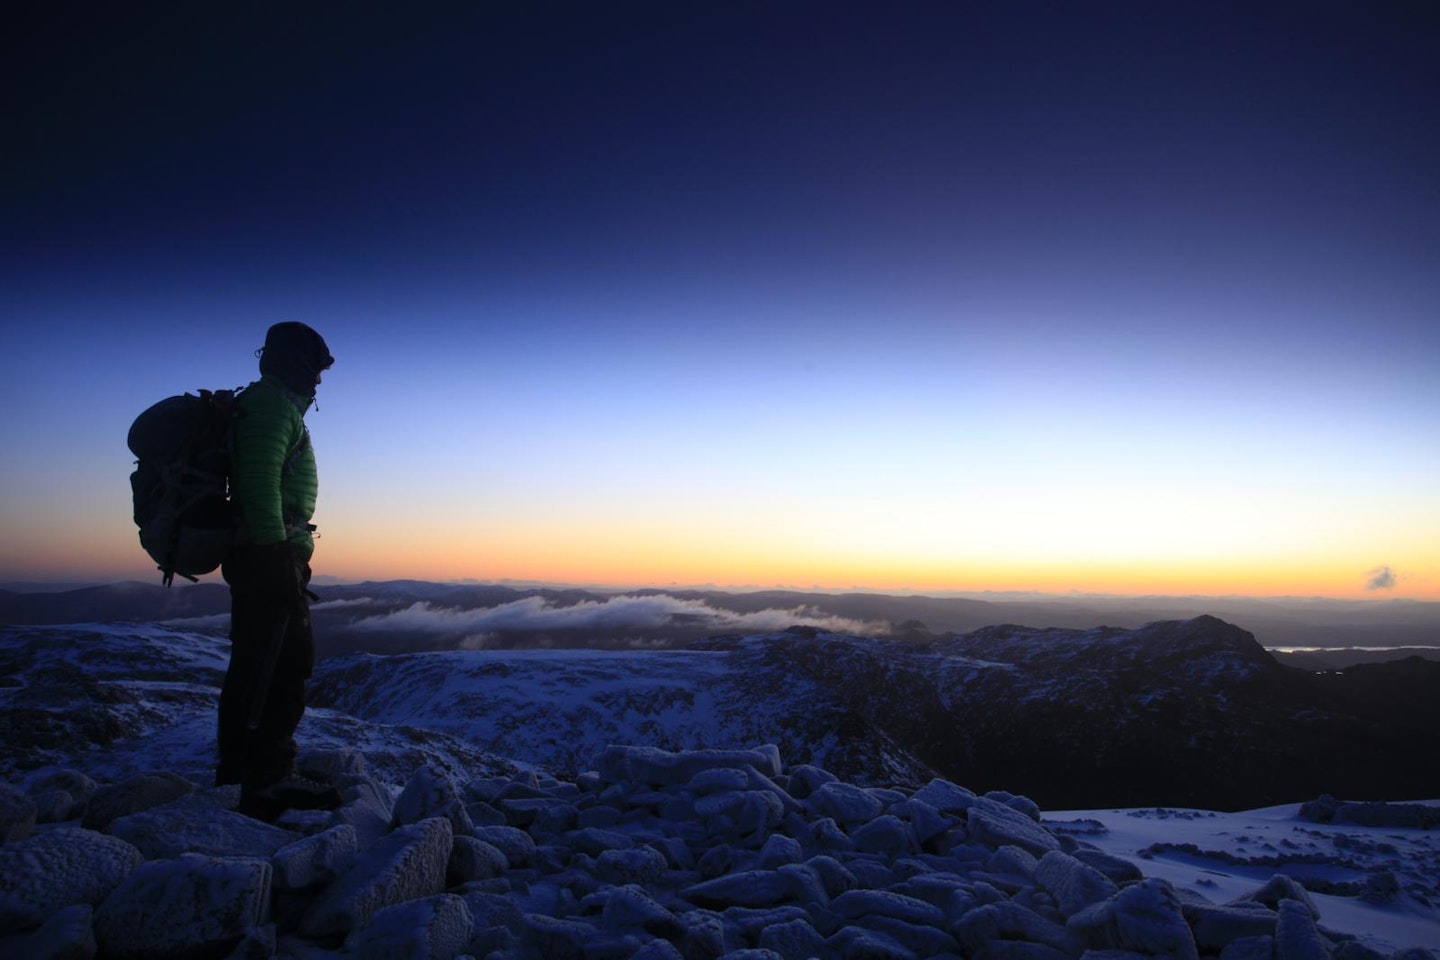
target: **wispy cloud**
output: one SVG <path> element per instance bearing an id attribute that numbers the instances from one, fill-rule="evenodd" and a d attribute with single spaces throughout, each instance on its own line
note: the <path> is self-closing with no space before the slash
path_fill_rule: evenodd
<path id="1" fill-rule="evenodd" d="M 1366 587 L 1367 590 L 1386 590 L 1391 589 L 1395 586 L 1397 579 L 1395 572 L 1387 564 L 1368 571 Z"/>
<path id="2" fill-rule="evenodd" d="M 686 600 L 667 595 L 621 596 L 563 606 L 554 605 L 540 597 L 530 597 L 492 608 L 466 609 L 435 607 L 424 600 L 397 611 L 356 621 L 354 630 L 404 630 L 440 633 L 484 634 L 502 631 L 662 629 L 668 627 L 696 627 L 718 631 L 770 632 L 797 624 L 859 635 L 888 632 L 889 624 L 827 615 L 803 606 L 790 610 L 768 609 L 745 614 L 714 607 L 700 600 Z"/>

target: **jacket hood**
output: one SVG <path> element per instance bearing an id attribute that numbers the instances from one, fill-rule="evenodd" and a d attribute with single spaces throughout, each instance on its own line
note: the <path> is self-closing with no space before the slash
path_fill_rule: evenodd
<path id="1" fill-rule="evenodd" d="M 316 380 L 320 373 L 331 366 L 334 361 L 323 338 L 309 326 L 298 322 L 283 322 L 271 326 L 267 332 L 265 344 L 260 353 L 259 367 L 262 374 L 276 378 L 289 389 L 302 397 L 314 398 L 316 390 Z"/>

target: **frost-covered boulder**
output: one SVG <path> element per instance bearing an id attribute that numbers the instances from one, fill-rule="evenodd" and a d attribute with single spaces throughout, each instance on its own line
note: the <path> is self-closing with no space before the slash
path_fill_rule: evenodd
<path id="1" fill-rule="evenodd" d="M 168 803 L 195 791 L 195 785 L 185 778 L 170 772 L 159 771 L 138 774 L 118 783 L 101 787 L 88 799 L 82 825 L 95 830 L 106 830 L 115 819 Z"/>
<path id="2" fill-rule="evenodd" d="M 341 823 L 322 832 L 295 841 L 276 850 L 271 858 L 275 888 L 282 891 L 295 892 L 314 889 L 331 882 L 349 870 L 355 863 L 358 853 L 357 831 L 349 824 Z"/>
<path id="3" fill-rule="evenodd" d="M 859 852 L 881 854 L 891 858 L 905 856 L 918 852 L 919 843 L 910 824 L 893 815 L 884 814 L 858 826 L 850 834 Z"/>
<path id="4" fill-rule="evenodd" d="M 517 828 L 507 826 L 475 827 L 472 835 L 503 853 L 511 867 L 526 867 L 535 861 L 536 845 L 533 838 L 526 832 Z"/>
<path id="5" fill-rule="evenodd" d="M 556 960 L 584 960 L 586 946 L 597 939 L 597 931 L 593 925 L 573 919 L 549 916 L 537 912 L 524 915 L 519 936 L 520 956 L 552 958 Z"/>
<path id="6" fill-rule="evenodd" d="M 603 750 L 596 762 L 597 771 L 603 780 L 611 783 L 632 781 L 653 786 L 683 786 L 701 771 L 718 768 L 742 769 L 749 766 L 769 777 L 780 776 L 781 766 L 778 748 L 770 744 L 750 750 L 694 750 L 675 753 L 651 747 L 611 745 Z"/>
<path id="7" fill-rule="evenodd" d="M 348 945 L 353 956 L 359 960 L 452 960 L 463 952 L 471 938 L 472 918 L 465 899 L 453 894 L 440 894 L 396 904 L 376 911 L 364 928 L 351 938 Z"/>
<path id="8" fill-rule="evenodd" d="M 475 837 L 462 835 L 453 837 L 451 854 L 447 864 L 447 883 L 454 886 L 473 881 L 489 880 L 503 875 L 508 866 L 508 861 L 504 853 L 494 846 Z"/>
<path id="9" fill-rule="evenodd" d="M 341 792 L 342 806 L 335 814 L 336 821 L 350 825 L 355 829 L 359 848 L 365 849 L 390 832 L 394 807 L 394 798 L 389 790 L 378 781 L 362 776 L 346 776 L 337 781 L 337 788 Z"/>
<path id="10" fill-rule="evenodd" d="M 281 847 L 299 838 L 295 833 L 224 808 L 217 799 L 215 790 L 186 795 L 175 801 L 117 818 L 109 826 L 107 832 L 130 842 L 149 860 L 174 858 L 189 853 L 220 857 L 266 857 Z"/>
<path id="11" fill-rule="evenodd" d="M 1099 871 L 1060 851 L 1050 851 L 1040 858 L 1034 872 L 1036 880 L 1054 899 L 1062 915 L 1068 917 L 1095 903 L 1109 899 L 1119 892 L 1116 884 Z"/>
<path id="12" fill-rule="evenodd" d="M 758 907 L 774 905 L 789 899 L 790 885 L 785 876 L 774 870 L 752 870 L 726 874 L 688 887 L 681 891 L 681 897 L 698 906 L 724 909 L 733 906 Z"/>
<path id="13" fill-rule="evenodd" d="M 835 915 L 850 920 L 877 915 L 884 916 L 922 925 L 941 926 L 947 921 L 944 912 L 933 904 L 911 897 L 883 890 L 851 890 L 836 898 L 829 908 Z"/>
<path id="14" fill-rule="evenodd" d="M 187 855 L 176 859 L 146 861 L 109 894 L 95 911 L 94 932 L 102 955 L 117 960 L 159 960 L 223 952 L 243 940 L 249 931 L 268 920 L 272 869 L 267 861 L 255 859 L 229 859 Z"/>
<path id="15" fill-rule="evenodd" d="M 595 864 L 595 876 L 603 882 L 615 885 L 655 883 L 661 880 L 667 868 L 666 860 L 662 853 L 648 845 L 624 850 L 610 849 L 601 853 Z"/>
<path id="16" fill-rule="evenodd" d="M 296 759 L 296 771 L 306 777 L 322 783 L 335 783 L 345 777 L 366 775 L 368 766 L 363 752 L 351 746 L 325 750 L 309 750 L 301 752 Z"/>
<path id="17" fill-rule="evenodd" d="M 592 909 L 597 899 L 601 904 L 601 927 L 615 936 L 631 933 L 670 938 L 678 938 L 683 935 L 684 927 L 672 912 L 653 898 L 643 886 L 631 884 L 608 889 L 593 895 L 582 904 L 582 908 Z"/>
<path id="18" fill-rule="evenodd" d="M 88 904 L 76 904 L 57 911 L 49 916 L 37 929 L 12 937 L 0 937 L 0 954 L 32 960 L 91 960 L 98 950 L 93 931 L 93 908 Z"/>
<path id="19" fill-rule="evenodd" d="M 1283 874 L 1276 874 L 1263 885 L 1234 899 L 1232 903 L 1239 905 L 1254 903 L 1263 904 L 1277 911 L 1282 902 L 1288 900 L 1303 903 L 1311 917 L 1317 920 L 1320 916 L 1320 910 L 1304 886 L 1291 877 Z"/>
<path id="20" fill-rule="evenodd" d="M 1143 954 L 1168 956 L 1181 960 L 1197 960 L 1198 949 L 1193 933 L 1184 916 L 1179 898 L 1169 883 L 1161 879 L 1149 878 L 1124 888 L 1113 898 L 1080 911 L 1069 919 L 1068 927 L 1084 932 L 1091 946 L 1127 950 Z"/>
<path id="21" fill-rule="evenodd" d="M 95 905 L 99 903 L 142 863 L 143 857 L 139 850 L 126 841 L 82 828 L 57 828 L 17 843 L 0 846 L 0 935 L 20 931 L 40 924 L 56 911 L 77 904 Z"/>
<path id="22" fill-rule="evenodd" d="M 33 800 L 24 793 L 6 785 L 0 785 L 0 843 L 11 843 L 25 839 L 31 835 L 37 822 L 37 809 Z"/>
<path id="23" fill-rule="evenodd" d="M 454 835 L 468 835 L 474 827 L 459 791 L 451 779 L 441 771 L 427 764 L 416 770 L 395 802 L 392 811 L 392 821 L 395 826 L 419 822 L 430 817 L 444 817 L 450 821 Z"/>
<path id="24" fill-rule="evenodd" d="M 979 905 L 964 913 L 953 927 L 954 936 L 966 948 L 968 955 L 1003 954 L 1005 942 L 1022 941 L 1070 956 L 1077 956 L 1085 944 L 1083 934 L 1067 925 L 1059 924 L 1014 901 L 1002 897 L 994 902 Z"/>
<path id="25" fill-rule="evenodd" d="M 1238 940 L 1256 937 L 1272 937 L 1275 931 L 1277 916 L 1274 910 L 1255 900 L 1231 904 L 1214 904 L 1206 902 L 1187 902 L 1182 904 L 1182 912 L 1190 925 L 1198 947 L 1203 950 L 1217 951 Z"/>
<path id="26" fill-rule="evenodd" d="M 942 813 L 964 813 L 977 800 L 977 795 L 970 790 L 942 779 L 935 778 L 914 793 L 911 799 L 920 801 Z"/>
<path id="27" fill-rule="evenodd" d="M 1133 862 L 1100 850 L 1082 845 L 1069 852 L 1074 858 L 1097 870 L 1116 884 L 1124 884 L 1142 879 L 1144 873 Z"/>
<path id="28" fill-rule="evenodd" d="M 89 776 L 83 772 L 66 768 L 48 768 L 35 774 L 26 782 L 25 789 L 31 797 L 50 791 L 61 791 L 70 795 L 75 802 L 81 803 L 87 800 L 99 789 L 99 785 Z"/>
<path id="29" fill-rule="evenodd" d="M 446 818 L 437 817 L 399 828 L 361 855 L 352 869 L 319 896 L 302 918 L 300 928 L 301 934 L 321 938 L 346 934 L 364 925 L 376 911 L 400 903 L 444 892 L 445 875 L 452 844 L 451 825 Z"/>
<path id="30" fill-rule="evenodd" d="M 977 797 L 966 811 L 967 825 L 972 839 L 998 848 L 1005 845 L 1017 846 L 1037 856 L 1059 849 L 1059 840 L 1029 816 L 1007 805 L 986 797 Z"/>
<path id="31" fill-rule="evenodd" d="M 1317 927 L 1309 905 L 1300 901 L 1286 899 L 1278 904 L 1276 925 L 1274 937 L 1276 960 L 1330 960 L 1330 948 Z"/>
<path id="32" fill-rule="evenodd" d="M 881 814 L 884 805 L 865 788 L 839 781 L 822 784 L 807 797 L 804 804 L 806 809 L 813 818 L 829 818 L 842 826 L 867 823 Z"/>

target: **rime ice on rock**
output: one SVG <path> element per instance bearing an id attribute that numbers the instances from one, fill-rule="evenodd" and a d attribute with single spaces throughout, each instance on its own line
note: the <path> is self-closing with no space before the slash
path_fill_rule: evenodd
<path id="1" fill-rule="evenodd" d="M 396 904 L 377 911 L 369 923 L 352 937 L 353 954 L 360 960 L 393 960 L 398 957 L 435 958 L 454 958 L 464 950 L 471 938 L 472 918 L 465 900 L 460 896 L 446 893 Z"/>
<path id="2" fill-rule="evenodd" d="M 1050 851 L 1060 849 L 1056 837 L 1034 820 L 1010 806 L 985 797 L 977 797 L 967 811 L 967 825 L 973 839 L 996 846 L 1014 845 L 1038 856 Z"/>
<path id="3" fill-rule="evenodd" d="M 1383 960 L 1356 943 L 1339 943 L 1316 922 L 1315 904 L 1301 885 L 1282 875 L 1232 903 L 1217 904 L 1153 878 L 1071 836 L 1056 837 L 1025 798 L 997 792 L 981 796 L 940 779 L 914 790 L 854 786 L 810 765 L 785 772 L 774 749 L 668 752 L 652 748 L 610 747 L 596 770 L 568 783 L 533 774 L 455 784 L 436 768 L 418 767 L 398 796 L 365 775 L 359 757 L 337 761 L 345 804 L 340 810 L 285 821 L 307 836 L 232 818 L 233 791 L 205 790 L 109 820 L 109 829 L 142 840 L 152 859 L 117 837 L 62 825 L 0 848 L 0 935 L 12 932 L 15 956 L 175 958 L 200 954 L 247 960 L 280 956 L 516 960 L 547 957 L 707 960 L 989 957 L 1028 960 L 1133 960 L 1150 957 L 1292 960 Z M 177 845 L 233 849 L 238 856 L 157 858 Z M 138 790 L 173 789 L 180 785 L 161 776 Z M 216 835 L 205 832 L 203 811 L 210 811 Z"/>
<path id="4" fill-rule="evenodd" d="M 37 822 L 37 807 L 33 800 L 25 794 L 8 786 L 0 785 L 0 843 L 11 843 L 25 839 L 31 835 Z"/>
<path id="5" fill-rule="evenodd" d="M 450 853 L 452 833 L 449 821 L 443 818 L 432 818 L 416 824 L 401 827 L 360 856 L 355 866 L 336 883 L 326 888 L 301 921 L 301 932 L 316 937 L 344 934 L 365 924 L 378 909 L 444 892 L 445 868 Z"/>
<path id="6" fill-rule="evenodd" d="M 81 828 L 60 828 L 37 835 L 18 843 L 0 845 L 0 935 L 18 932 L 43 922 L 52 912 L 77 904 L 96 905 L 142 863 L 144 857 L 134 846 L 120 839 Z"/>
<path id="7" fill-rule="evenodd" d="M 110 893 L 95 911 L 94 928 L 99 947 L 104 956 L 124 960 L 200 954 L 239 942 L 268 915 L 271 891 L 271 867 L 267 861 L 248 859 L 227 859 L 188 855 L 175 859 L 147 861 Z M 176 890 L 187 890 L 189 895 L 175 896 Z"/>
<path id="8" fill-rule="evenodd" d="M 275 851 L 271 858 L 276 889 L 291 892 L 297 892 L 315 889 L 334 880 L 349 871 L 357 859 L 358 845 L 357 834 L 353 826 L 343 823 L 316 834 L 298 840 Z"/>
<path id="9" fill-rule="evenodd" d="M 257 820 L 219 806 L 213 793 L 191 794 L 166 804 L 117 818 L 109 825 L 108 832 L 133 844 L 148 860 L 178 857 L 188 852 L 220 857 L 267 854 L 298 839 L 296 833 Z"/>
<path id="10" fill-rule="evenodd" d="M 654 786 L 682 786 L 702 771 L 719 768 L 742 768 L 749 766 L 770 777 L 779 776 L 781 767 L 778 749 L 770 745 L 750 750 L 701 750 L 673 753 L 654 748 L 616 745 L 606 748 L 597 759 L 597 772 L 608 782 L 634 781 Z"/>
<path id="11" fill-rule="evenodd" d="M 418 822 L 431 817 L 440 816 L 450 820 L 454 835 L 468 835 L 474 826 L 457 789 L 449 777 L 428 764 L 421 767 L 413 774 L 393 806 L 392 816 L 394 826 Z"/>
<path id="12" fill-rule="evenodd" d="M 119 783 L 100 788 L 88 800 L 82 824 L 88 829 L 106 830 L 115 819 L 149 809 L 170 802 L 195 791 L 195 784 L 176 774 L 162 771 L 137 774 Z"/>

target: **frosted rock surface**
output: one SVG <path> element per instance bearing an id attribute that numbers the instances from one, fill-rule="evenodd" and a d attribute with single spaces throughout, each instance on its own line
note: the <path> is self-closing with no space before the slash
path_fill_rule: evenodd
<path id="1" fill-rule="evenodd" d="M 1168 883 L 1154 879 L 1146 879 L 1123 890 L 1114 898 L 1116 934 L 1123 948 L 1154 955 L 1161 954 L 1181 960 L 1194 960 L 1199 956 L 1192 932 L 1184 919 L 1178 898 Z"/>
<path id="2" fill-rule="evenodd" d="M 1060 851 L 1050 851 L 1041 858 L 1035 868 L 1035 876 L 1043 888 L 1054 898 L 1061 913 L 1067 917 L 1094 903 L 1106 900 L 1118 893 L 1116 884 L 1097 870 Z"/>
<path id="3" fill-rule="evenodd" d="M 88 904 L 76 904 L 57 911 L 48 917 L 38 929 L 14 938 L 0 938 L 0 950 L 5 956 L 22 958 L 26 960 L 91 960 L 98 950 L 93 931 L 93 908 Z"/>
<path id="4" fill-rule="evenodd" d="M 35 802 L 26 794 L 4 785 L 0 785 L 0 843 L 13 843 L 29 837 L 37 823 L 37 808 Z"/>
<path id="5" fill-rule="evenodd" d="M 1278 960 L 1329 960 L 1329 950 L 1317 927 L 1308 905 L 1302 901 L 1286 899 L 1278 904 L 1278 917 L 1274 936 L 1275 942 L 1275 955 Z"/>
<path id="6" fill-rule="evenodd" d="M 396 904 L 377 911 L 371 921 L 355 939 L 353 953 L 359 960 L 394 960 L 400 958 L 419 960 L 452 960 L 463 951 L 471 937 L 472 917 L 464 899 L 454 894 L 441 894 Z"/>
<path id="7" fill-rule="evenodd" d="M 264 860 L 211 858 L 198 855 L 145 862 L 108 895 L 95 912 L 94 927 L 98 946 L 106 958 L 145 960 L 167 957 L 184 957 L 238 943 L 250 929 L 264 922 L 270 902 L 271 866 Z"/>
<path id="8" fill-rule="evenodd" d="M 774 777 L 780 775 L 781 767 L 778 749 L 772 746 L 765 746 L 750 750 L 699 750 L 676 753 L 656 748 L 614 745 L 606 748 L 596 760 L 597 772 L 608 781 L 637 781 L 654 786 L 682 786 L 702 771 L 718 768 L 741 768 L 751 766 L 766 776 Z"/>
<path id="9" fill-rule="evenodd" d="M 332 881 L 345 873 L 354 865 L 358 851 L 357 833 L 351 824 L 341 823 L 322 832 L 298 840 L 276 850 L 271 859 L 274 875 L 274 884 L 277 889 L 287 891 L 301 891 L 318 887 Z"/>
<path id="10" fill-rule="evenodd" d="M 395 904 L 444 892 L 445 875 L 452 839 L 450 822 L 443 818 L 431 818 L 417 824 L 401 827 L 363 854 L 352 869 L 338 882 L 324 891 L 301 921 L 301 933 L 319 937 L 342 934 L 365 924 L 376 911 Z"/>
<path id="11" fill-rule="evenodd" d="M 76 904 L 96 905 L 142 863 L 143 856 L 134 846 L 124 840 L 81 828 L 62 828 L 45 832 L 18 843 L 0 846 L 0 936 L 40 924 L 55 911 Z"/>
<path id="12" fill-rule="evenodd" d="M 118 783 L 100 788 L 89 798 L 82 824 L 89 829 L 106 830 L 115 819 L 165 804 L 191 793 L 196 789 L 192 783 L 179 775 L 163 771 L 138 774 Z"/>
<path id="13" fill-rule="evenodd" d="M 986 797 L 977 797 L 967 811 L 967 822 L 973 839 L 996 846 L 1013 844 L 1037 856 L 1059 848 L 1059 840 L 1034 820 L 1011 807 Z"/>
<path id="14" fill-rule="evenodd" d="M 439 769 L 417 764 L 397 802 L 388 788 L 343 764 L 343 808 L 282 818 L 292 833 L 237 816 L 232 790 L 206 789 L 110 821 L 109 829 L 136 838 L 154 858 L 119 838 L 60 824 L 0 850 L 0 913 L 10 925 L 0 947 L 18 959 L 225 957 L 230 960 L 422 957 L 428 960 L 527 960 L 532 957 L 621 958 L 952 958 L 968 956 L 1036 960 L 1133 960 L 1144 957 L 1292 960 L 1395 960 L 1329 934 L 1311 915 L 1316 905 L 1301 885 L 1282 875 L 1228 904 L 1148 878 L 1036 818 L 1025 798 L 995 792 L 982 797 L 937 779 L 918 789 L 857 787 L 812 768 L 786 774 L 767 750 L 674 752 L 612 747 L 605 768 L 565 782 L 531 772 L 456 785 Z M 180 845 L 238 850 L 243 856 L 162 856 Z M 64 876 L 67 856 L 86 868 L 58 895 L 50 875 Z M 457 811 L 484 813 L 485 824 L 456 835 Z M 113 863 L 102 883 L 94 867 Z"/>
<path id="15" fill-rule="evenodd" d="M 140 850 L 147 860 L 173 858 L 189 852 L 219 857 L 266 855 L 299 838 L 296 833 L 256 820 L 220 806 L 212 794 L 191 794 L 169 803 L 115 819 L 107 829 L 110 834 L 127 840 Z"/>
<path id="16" fill-rule="evenodd" d="M 841 826 L 867 823 L 880 814 L 883 808 L 881 802 L 863 788 L 839 781 L 821 784 L 805 801 L 805 807 L 814 817 L 828 817 Z"/>
<path id="17" fill-rule="evenodd" d="M 424 765 L 415 772 L 394 804 L 392 813 L 394 825 L 414 823 L 432 817 L 444 817 L 450 821 L 454 835 L 469 834 L 474 827 L 459 792 L 450 778 L 432 766 Z"/>

